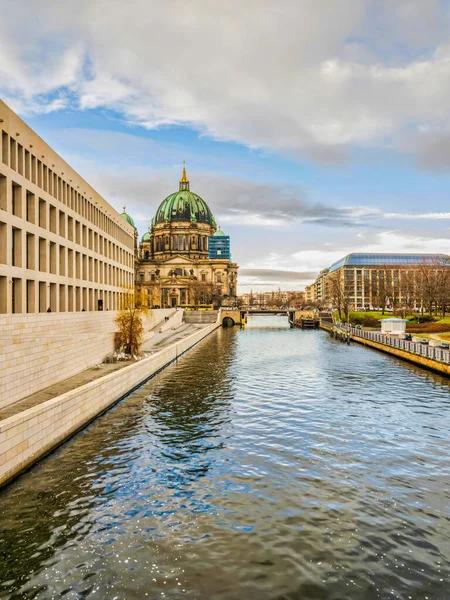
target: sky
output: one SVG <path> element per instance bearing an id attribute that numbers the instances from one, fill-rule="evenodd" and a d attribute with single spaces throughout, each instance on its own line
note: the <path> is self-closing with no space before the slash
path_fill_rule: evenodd
<path id="1" fill-rule="evenodd" d="M 441 0 L 265 0 L 127 0 L 3 0 L 0 27 L 0 97 L 120 212 L 125 204 L 142 236 L 163 199 L 178 188 L 183 159 L 186 163 L 191 189 L 206 200 L 222 229 L 231 236 L 232 259 L 240 265 L 239 293 L 280 289 L 300 290 L 313 281 L 319 271 L 350 252 L 450 252 L 450 2 Z"/>

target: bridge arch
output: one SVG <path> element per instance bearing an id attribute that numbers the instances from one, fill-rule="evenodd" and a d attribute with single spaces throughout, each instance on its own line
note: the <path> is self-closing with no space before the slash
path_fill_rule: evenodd
<path id="1" fill-rule="evenodd" d="M 233 318 L 229 316 L 225 316 L 222 321 L 223 328 L 224 327 L 231 327 L 235 325 L 236 324 Z"/>

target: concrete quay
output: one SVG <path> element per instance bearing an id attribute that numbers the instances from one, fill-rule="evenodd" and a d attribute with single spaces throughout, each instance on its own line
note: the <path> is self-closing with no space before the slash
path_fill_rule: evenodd
<path id="1" fill-rule="evenodd" d="M 376 331 L 365 331 L 351 326 L 348 331 L 342 329 L 342 340 L 346 341 L 347 339 L 396 357 L 448 377 L 450 376 L 450 350 L 446 349 L 429 347 L 425 345 L 418 343 L 393 337 L 389 337 Z M 333 332 L 333 327 L 322 324 L 321 329 L 328 331 L 331 335 Z"/>
<path id="2" fill-rule="evenodd" d="M 117 311 L 99 311 L 94 312 L 60 313 L 44 313 L 0 315 L 0 410 L 52 385 L 76 375 L 81 372 L 102 363 L 106 356 L 114 352 Z M 173 309 L 153 310 L 144 317 L 145 339 L 149 339 L 158 327 L 167 327 L 166 318 L 170 320 L 182 317 L 182 313 Z"/>
<path id="3" fill-rule="evenodd" d="M 180 317 L 180 322 L 170 327 L 164 325 L 142 346 L 146 357 L 138 361 L 130 361 L 99 365 L 53 385 L 0 410 L 0 486 L 5 484 L 59 445 L 99 415 L 172 362 L 222 325 L 219 319 L 210 324 L 183 323 Z"/>

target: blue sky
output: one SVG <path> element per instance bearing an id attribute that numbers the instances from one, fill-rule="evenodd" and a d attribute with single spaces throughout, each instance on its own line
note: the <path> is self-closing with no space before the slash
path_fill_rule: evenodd
<path id="1" fill-rule="evenodd" d="M 4 11 L 9 17 L 0 23 L 0 95 L 13 109 L 95 187 L 119 211 L 124 203 L 143 234 L 162 199 L 176 189 L 183 159 L 187 161 L 191 188 L 206 200 L 224 230 L 231 235 L 233 257 L 241 266 L 240 290 L 302 289 L 319 270 L 350 251 L 449 252 L 450 222 L 450 40 L 449 3 L 439 0 L 378 0 L 342 0 L 338 3 L 322 3 L 311 0 L 283 0 L 262 4 L 254 0 L 204 3 L 200 0 L 132 1 L 100 0 L 55 3 L 50 0 L 4 0 Z"/>

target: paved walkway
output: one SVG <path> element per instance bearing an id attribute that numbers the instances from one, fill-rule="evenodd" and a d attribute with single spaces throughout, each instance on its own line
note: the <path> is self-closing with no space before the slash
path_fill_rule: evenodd
<path id="1" fill-rule="evenodd" d="M 154 354 L 171 344 L 181 340 L 203 328 L 210 325 L 208 323 L 204 324 L 192 323 L 183 323 L 175 329 L 170 329 L 162 333 L 156 333 L 141 346 L 141 351 L 148 355 Z"/>
<path id="2" fill-rule="evenodd" d="M 97 379 L 116 371 L 135 362 L 134 360 L 126 360 L 113 363 L 102 363 L 33 394 L 7 407 L 0 410 L 0 421 L 17 414 L 67 392 L 82 386 Z M 174 330 L 170 329 L 162 333 L 156 333 L 140 347 L 145 356 L 149 356 L 209 325 L 207 324 L 183 324 Z"/>

